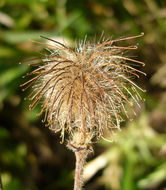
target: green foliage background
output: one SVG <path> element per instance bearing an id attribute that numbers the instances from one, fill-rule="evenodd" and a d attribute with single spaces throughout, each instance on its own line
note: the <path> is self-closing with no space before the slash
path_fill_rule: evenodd
<path id="1" fill-rule="evenodd" d="M 60 139 L 58 134 L 54 134 L 48 130 L 36 115 L 38 108 L 32 111 L 27 110 L 29 102 L 23 100 L 29 92 L 23 93 L 19 86 L 24 81 L 22 77 L 28 70 L 27 64 L 17 64 L 24 59 L 39 56 L 42 49 L 30 40 L 40 40 L 40 34 L 49 37 L 62 37 L 73 42 L 86 36 L 91 39 L 99 37 L 104 30 L 106 37 L 116 38 L 127 36 L 136 35 L 144 32 L 145 36 L 139 39 L 136 39 L 134 43 L 139 43 L 139 49 L 135 53 L 137 59 L 146 62 L 146 67 L 142 69 L 147 73 L 147 77 L 143 77 L 137 82 L 142 87 L 147 89 L 147 93 L 141 95 L 146 99 L 142 104 L 141 109 L 137 111 L 139 115 L 132 121 L 127 121 L 123 123 L 122 131 L 116 135 L 116 141 L 112 143 L 101 142 L 95 146 L 95 153 L 89 158 L 89 164 L 94 164 L 96 159 L 101 157 L 105 159 L 106 164 L 99 168 L 87 183 L 85 189 L 94 190 L 162 190 L 166 189 L 166 42 L 166 1 L 162 0 L 62 0 L 1 0 L 0 3 L 0 169 L 4 190 L 67 190 L 72 189 L 73 181 L 74 155 L 59 143 Z"/>

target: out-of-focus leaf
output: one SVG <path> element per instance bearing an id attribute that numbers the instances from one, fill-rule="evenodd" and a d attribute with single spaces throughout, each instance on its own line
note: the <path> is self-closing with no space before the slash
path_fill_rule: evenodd
<path id="1" fill-rule="evenodd" d="M 11 83 L 16 79 L 19 77 L 21 77 L 25 72 L 27 68 L 26 67 L 26 63 L 25 65 L 21 65 L 20 67 L 20 65 L 16 67 L 13 67 L 7 70 L 0 73 L 0 102 L 2 102 L 8 95 L 12 94 L 12 91 L 14 87 L 11 85 L 10 87 L 9 84 Z M 19 83 L 18 86 L 15 87 L 19 87 Z"/>
<path id="2" fill-rule="evenodd" d="M 13 48 L 5 47 L 0 46 L 0 57 L 7 57 L 7 58 L 16 54 L 16 52 Z"/>
<path id="3" fill-rule="evenodd" d="M 35 0 L 27 0 L 29 1 L 25 0 L 6 0 L 6 3 L 14 3 L 25 4 L 29 4 L 37 1 Z M 38 0 L 40 1 L 42 0 Z"/>
<path id="4" fill-rule="evenodd" d="M 0 76 L 0 87 L 2 87 L 13 81 L 15 79 L 20 76 L 25 72 L 27 68 L 26 69 L 26 65 L 22 65 L 20 66 L 14 67 L 7 70 L 2 73 L 1 71 Z"/>
<path id="5" fill-rule="evenodd" d="M 2 174 L 2 181 L 4 190 L 23 190 L 23 186 L 22 188 L 21 184 L 20 180 L 16 178 L 13 178 L 9 175 L 11 174 L 6 173 L 4 174 Z M 27 190 L 29 189 L 24 189 Z"/>
<path id="6" fill-rule="evenodd" d="M 78 21 L 81 17 L 81 12 L 76 12 L 72 13 L 72 14 L 61 27 L 60 29 L 62 30 L 58 32 L 62 32 L 66 29 L 70 27 L 71 27 L 71 25 Z M 59 22 L 61 22 L 61 18 L 59 18 Z"/>
<path id="7" fill-rule="evenodd" d="M 138 183 L 138 187 L 141 188 L 150 188 L 154 187 L 158 185 L 163 181 L 166 179 L 166 163 L 164 163 L 157 168 L 151 173 L 143 179 L 141 179 Z"/>
<path id="8" fill-rule="evenodd" d="M 46 36 L 48 37 L 55 36 L 58 34 L 55 31 L 47 33 L 48 32 L 36 31 L 26 31 L 22 32 L 16 31 L 18 32 L 11 31 L 13 32 L 7 31 L 3 33 L 1 33 L 1 35 L 2 37 L 4 41 L 5 41 L 12 44 L 23 42 L 27 42 L 29 40 L 37 40 L 41 37 L 39 36 Z"/>
<path id="9" fill-rule="evenodd" d="M 18 147 L 17 145 L 17 150 L 16 150 L 18 155 L 22 156 L 26 156 L 27 152 L 27 148 L 25 144 L 23 142 L 22 144 L 20 143 Z"/>
<path id="10" fill-rule="evenodd" d="M 1 102 L 10 94 L 11 90 L 9 88 L 7 89 L 4 88 L 0 90 L 0 102 Z"/>
<path id="11" fill-rule="evenodd" d="M 24 159 L 27 153 L 27 148 L 25 144 L 23 143 L 20 144 L 14 148 L 14 150 L 10 148 L 8 150 L 4 150 L 1 156 L 1 160 L 5 165 L 12 166 L 13 164 L 13 167 L 18 167 L 21 171 L 21 169 L 25 169 L 26 164 Z"/>
<path id="12" fill-rule="evenodd" d="M 40 107 L 39 106 L 41 105 L 35 106 L 37 107 L 33 110 L 29 111 L 28 106 L 27 107 L 26 112 L 25 110 L 24 114 L 26 118 L 29 122 L 33 122 L 37 120 L 38 118 L 39 120 L 39 116 L 37 114 L 41 113 L 40 112 Z"/>
<path id="13" fill-rule="evenodd" d="M 8 138 L 10 134 L 9 133 L 7 129 L 0 127 L 0 140 Z"/>
<path id="14" fill-rule="evenodd" d="M 133 175 L 134 169 L 134 160 L 130 159 L 129 158 L 126 162 L 122 179 L 122 183 L 121 190 L 133 190 L 134 188 L 133 179 L 134 173 Z"/>

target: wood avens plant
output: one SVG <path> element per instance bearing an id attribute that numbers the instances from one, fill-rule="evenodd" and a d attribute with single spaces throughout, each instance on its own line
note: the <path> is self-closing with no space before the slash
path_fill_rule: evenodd
<path id="1" fill-rule="evenodd" d="M 36 67 L 33 71 L 25 75 L 24 77 L 28 77 L 33 76 L 22 85 L 24 91 L 30 87 L 32 87 L 32 91 L 27 98 L 32 101 L 29 107 L 33 110 L 41 101 L 41 109 L 40 116 L 44 111 L 44 122 L 46 122 L 50 129 L 56 133 L 60 131 L 62 142 L 66 141 L 67 147 L 75 153 L 76 159 L 75 179 L 74 190 L 81 190 L 83 183 L 83 167 L 88 154 L 93 151 L 91 144 L 102 138 L 106 140 L 106 134 L 111 133 L 115 130 L 120 128 L 120 123 L 122 119 L 120 115 L 122 109 L 128 118 L 127 110 L 125 108 L 125 104 L 127 103 L 134 114 L 136 114 L 133 106 L 134 101 L 139 107 L 139 100 L 142 98 L 139 96 L 138 89 L 144 91 L 131 80 L 131 75 L 139 78 L 139 74 L 146 74 L 133 66 L 133 65 L 138 64 L 144 66 L 144 63 L 126 56 L 125 52 L 129 50 L 133 50 L 137 49 L 137 46 L 128 46 L 124 47 L 115 45 L 120 41 L 129 40 L 140 37 L 144 34 L 141 33 L 140 35 L 112 40 L 102 40 L 98 43 L 90 43 L 85 40 L 79 43 L 75 49 L 70 48 L 59 42 L 45 37 L 41 37 L 53 43 L 52 45 L 42 43 L 51 49 L 49 55 L 37 58 L 29 59 L 30 65 Z"/>

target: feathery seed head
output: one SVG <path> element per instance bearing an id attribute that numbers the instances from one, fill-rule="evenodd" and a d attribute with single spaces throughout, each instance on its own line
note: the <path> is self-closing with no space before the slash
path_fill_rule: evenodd
<path id="1" fill-rule="evenodd" d="M 135 46 L 121 47 L 114 45 L 117 41 L 128 40 L 142 36 L 144 34 L 115 40 L 104 41 L 100 43 L 89 43 L 81 42 L 76 50 L 71 49 L 63 44 L 48 38 L 42 37 L 53 42 L 54 46 L 46 44 L 55 48 L 51 50 L 51 54 L 44 57 L 31 59 L 31 65 L 38 67 L 26 75 L 27 76 L 35 75 L 32 78 L 23 84 L 25 90 L 33 85 L 33 89 L 28 98 L 33 101 L 30 106 L 32 110 L 40 102 L 42 102 L 40 115 L 45 111 L 44 122 L 47 121 L 50 128 L 56 132 L 60 130 L 63 138 L 66 131 L 70 135 L 77 133 L 82 133 L 87 138 L 91 137 L 90 142 L 93 137 L 99 138 L 104 136 L 105 131 L 112 131 L 120 128 L 120 121 L 122 120 L 120 114 L 121 110 L 123 110 L 127 116 L 127 112 L 125 108 L 125 102 L 129 105 L 134 114 L 133 102 L 139 105 L 138 101 L 140 98 L 137 89 L 143 90 L 130 79 L 132 75 L 139 78 L 139 74 L 146 74 L 132 66 L 133 63 L 143 65 L 144 63 L 130 58 L 123 55 L 126 50 L 132 50 L 138 48 Z"/>

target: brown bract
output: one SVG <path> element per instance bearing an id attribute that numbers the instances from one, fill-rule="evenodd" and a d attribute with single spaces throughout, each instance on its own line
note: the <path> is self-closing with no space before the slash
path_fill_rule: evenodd
<path id="1" fill-rule="evenodd" d="M 139 78 L 139 74 L 145 74 L 145 73 L 133 67 L 132 64 L 139 64 L 144 66 L 144 63 L 130 58 L 124 55 L 125 50 L 133 50 L 137 48 L 136 46 L 130 46 L 124 47 L 116 46 L 115 43 L 124 40 L 128 40 L 142 36 L 144 34 L 115 40 L 103 41 L 99 43 L 90 43 L 83 41 L 74 50 L 58 42 L 48 38 L 42 37 L 54 43 L 54 45 L 45 44 L 53 47 L 51 54 L 43 57 L 28 60 L 32 66 L 38 67 L 24 77 L 34 76 L 23 84 L 25 90 L 32 86 L 34 87 L 28 98 L 32 101 L 29 109 L 34 109 L 37 104 L 41 101 L 41 111 L 39 115 L 45 112 L 44 120 L 43 121 L 48 123 L 49 127 L 56 132 L 61 131 L 62 138 L 64 137 L 64 133 L 66 132 L 71 135 L 79 132 L 85 136 L 98 137 L 96 138 L 104 137 L 105 131 L 110 131 L 120 128 L 120 121 L 122 120 L 120 113 L 123 109 L 126 114 L 125 103 L 129 105 L 134 114 L 133 101 L 139 106 L 138 100 L 139 102 L 140 97 L 137 91 L 139 89 L 144 91 L 131 80 L 131 75 Z"/>

